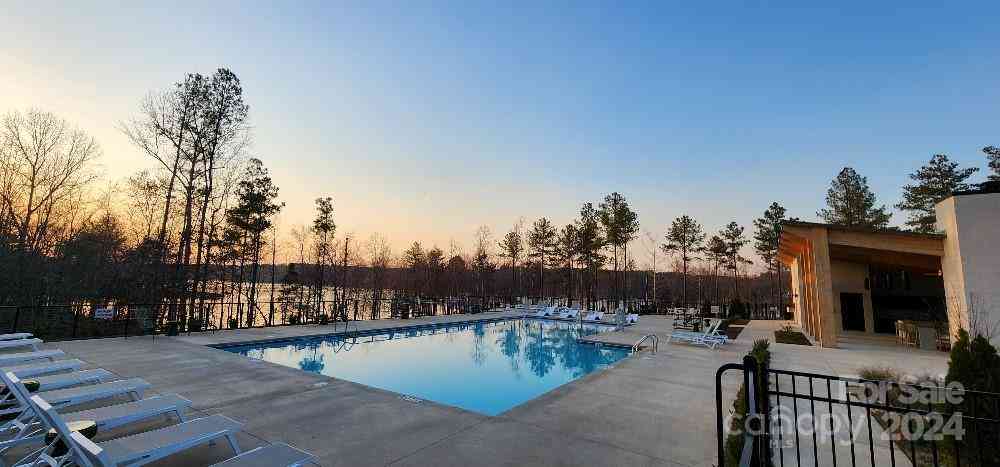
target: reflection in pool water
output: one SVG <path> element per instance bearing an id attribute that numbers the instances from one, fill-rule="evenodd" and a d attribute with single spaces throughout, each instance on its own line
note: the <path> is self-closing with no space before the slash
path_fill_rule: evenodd
<path id="1" fill-rule="evenodd" d="M 496 415 L 570 381 L 614 363 L 628 355 L 628 349 L 577 343 L 578 336 L 611 330 L 608 326 L 590 325 L 535 319 L 512 320 L 461 324 L 431 328 L 403 330 L 348 339 L 328 337 L 229 347 L 225 350 L 258 359 L 463 408 L 490 415 Z"/>

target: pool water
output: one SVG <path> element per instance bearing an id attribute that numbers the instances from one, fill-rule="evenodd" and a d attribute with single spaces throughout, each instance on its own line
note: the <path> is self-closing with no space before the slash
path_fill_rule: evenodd
<path id="1" fill-rule="evenodd" d="M 353 338 L 325 337 L 226 347 L 227 351 L 302 370 L 347 380 L 489 415 L 496 415 L 562 385 L 621 360 L 631 352 L 626 348 L 579 343 L 577 337 L 614 329 L 610 326 L 584 324 L 538 319 L 514 319 L 508 320 L 455 324 L 390 331 Z"/>

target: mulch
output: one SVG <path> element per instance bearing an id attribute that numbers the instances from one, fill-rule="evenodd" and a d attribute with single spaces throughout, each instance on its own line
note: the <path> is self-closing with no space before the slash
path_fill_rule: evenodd
<path id="1" fill-rule="evenodd" d="M 784 331 L 778 330 L 774 332 L 776 343 L 811 346 L 812 345 L 808 339 L 803 333 L 796 331 Z"/>

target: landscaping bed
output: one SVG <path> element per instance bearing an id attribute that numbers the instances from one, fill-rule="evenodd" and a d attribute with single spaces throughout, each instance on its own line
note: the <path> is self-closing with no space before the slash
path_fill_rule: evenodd
<path id="1" fill-rule="evenodd" d="M 802 333 L 792 329 L 785 328 L 775 331 L 775 343 L 787 344 L 811 346 L 812 345 L 808 338 Z"/>

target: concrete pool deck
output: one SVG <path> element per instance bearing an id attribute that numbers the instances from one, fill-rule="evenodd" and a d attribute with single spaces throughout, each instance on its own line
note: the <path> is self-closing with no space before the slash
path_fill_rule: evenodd
<path id="1" fill-rule="evenodd" d="M 754 337 L 771 335 L 781 322 L 752 322 L 735 341 L 717 350 L 666 342 L 673 324 L 667 317 L 646 316 L 623 332 L 601 334 L 600 340 L 630 345 L 640 336 L 651 333 L 660 336 L 659 352 L 642 351 L 602 371 L 595 372 L 494 417 L 425 401 L 413 402 L 391 392 L 247 358 L 208 345 L 326 334 L 343 330 L 343 326 L 296 326 L 201 333 L 192 336 L 113 338 L 52 343 L 70 356 L 125 377 L 142 377 L 152 384 L 155 393 L 178 393 L 193 401 L 193 415 L 222 413 L 246 424 L 239 440 L 245 449 L 274 441 L 284 441 L 318 455 L 323 466 L 390 465 L 485 466 L 524 465 L 707 466 L 715 464 L 715 370 L 724 363 L 737 362 L 748 351 Z M 854 374 L 866 362 L 910 372 L 945 371 L 948 355 L 899 348 L 833 349 L 773 344 L 774 367 Z M 514 314 L 492 312 L 476 315 L 453 315 L 404 320 L 361 321 L 357 325 L 360 330 L 509 317 Z M 154 463 L 164 466 L 206 465 L 231 456 L 223 442 Z M 738 382 L 734 378 L 725 380 L 725 393 L 734 395 Z"/>

